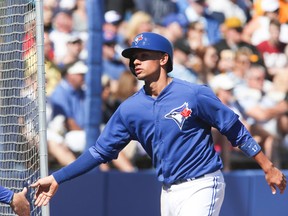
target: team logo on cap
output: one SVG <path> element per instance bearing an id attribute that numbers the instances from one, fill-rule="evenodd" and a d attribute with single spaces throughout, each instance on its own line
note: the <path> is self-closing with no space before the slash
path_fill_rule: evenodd
<path id="1" fill-rule="evenodd" d="M 139 41 L 143 40 L 143 34 L 136 36 L 134 40 L 134 43 L 137 45 Z"/>
<path id="2" fill-rule="evenodd" d="M 170 111 L 169 113 L 165 115 L 165 118 L 169 119 L 173 119 L 176 123 L 180 129 L 181 131 L 186 119 L 190 117 L 192 112 L 192 110 L 188 108 L 188 104 L 186 101 L 183 105 Z"/>

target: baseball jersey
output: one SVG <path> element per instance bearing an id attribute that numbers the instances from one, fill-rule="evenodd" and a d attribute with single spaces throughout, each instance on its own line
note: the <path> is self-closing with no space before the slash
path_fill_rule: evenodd
<path id="1" fill-rule="evenodd" d="M 1 186 L 0 187 L 0 202 L 2 203 L 9 204 L 10 200 L 11 201 L 13 194 L 14 193 L 10 190 Z"/>
<path id="2" fill-rule="evenodd" d="M 226 106 L 222 104 L 209 87 L 202 85 L 194 84 L 174 78 L 172 82 L 164 88 L 156 99 L 146 94 L 144 88 L 141 89 L 135 94 L 122 103 L 111 118 L 93 148 L 105 158 L 113 159 L 117 158 L 118 153 L 125 147 L 130 140 L 138 140 L 151 158 L 159 181 L 165 183 L 170 184 L 180 179 L 184 179 L 196 177 L 221 169 L 223 165 L 219 155 L 214 149 L 211 131 L 211 127 L 215 127 L 223 134 L 227 133 L 238 120 L 238 116 L 230 109 Z M 241 144 L 241 133 L 232 145 L 236 146 Z"/>

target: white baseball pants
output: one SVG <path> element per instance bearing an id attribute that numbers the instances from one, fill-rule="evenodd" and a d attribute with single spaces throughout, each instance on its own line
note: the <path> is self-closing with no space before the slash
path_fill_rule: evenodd
<path id="1" fill-rule="evenodd" d="M 224 199 L 225 189 L 225 182 L 222 173 L 219 169 L 218 171 L 208 174 L 200 178 L 194 180 L 181 183 L 176 185 L 172 185 L 169 187 L 164 187 L 163 185 L 161 196 L 161 216 L 218 216 Z"/>

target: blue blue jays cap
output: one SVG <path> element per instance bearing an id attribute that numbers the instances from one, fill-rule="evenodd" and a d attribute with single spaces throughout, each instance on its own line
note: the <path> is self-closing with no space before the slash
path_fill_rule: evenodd
<path id="1" fill-rule="evenodd" d="M 150 32 L 144 32 L 139 34 L 134 38 L 134 39 L 130 48 L 123 50 L 122 55 L 123 56 L 130 59 L 130 70 L 131 68 L 131 59 L 133 59 L 133 54 L 139 50 L 159 51 L 160 52 L 167 53 L 169 57 L 167 68 L 167 72 L 169 72 L 173 70 L 173 47 L 169 40 L 162 36 L 158 34 Z"/>

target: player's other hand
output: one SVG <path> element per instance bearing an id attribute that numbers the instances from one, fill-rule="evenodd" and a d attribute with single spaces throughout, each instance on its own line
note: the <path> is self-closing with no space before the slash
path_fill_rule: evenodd
<path id="1" fill-rule="evenodd" d="M 34 204 L 39 207 L 40 206 L 46 206 L 49 202 L 52 197 L 53 197 L 57 190 L 59 185 L 58 184 L 56 180 L 54 179 L 53 175 L 50 175 L 50 176 L 42 178 L 37 181 L 33 184 L 30 186 L 33 188 L 37 188 L 37 191 L 34 198 L 35 198 L 35 202 Z"/>
<path id="2" fill-rule="evenodd" d="M 277 168 L 273 166 L 269 171 L 270 172 L 267 172 L 265 176 L 266 180 L 272 191 L 272 194 L 276 194 L 276 187 L 278 187 L 280 191 L 281 194 L 283 194 L 286 188 L 286 184 L 287 184 L 286 180 L 286 176 Z"/>
<path id="3" fill-rule="evenodd" d="M 17 215 L 22 216 L 30 216 L 30 205 L 27 199 L 26 198 L 27 190 L 26 186 L 22 191 L 23 192 L 15 193 L 14 194 L 13 199 L 10 205 L 13 210 Z"/>

